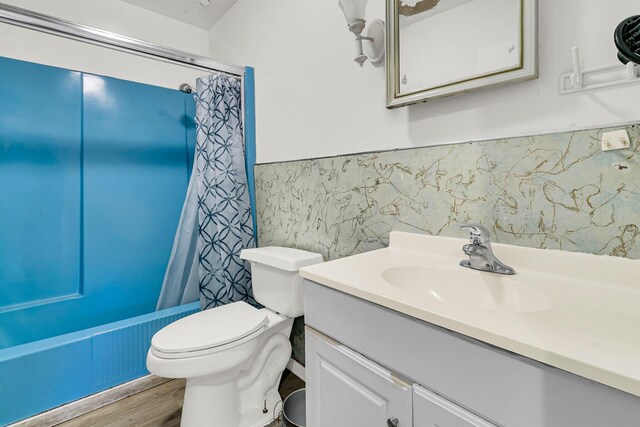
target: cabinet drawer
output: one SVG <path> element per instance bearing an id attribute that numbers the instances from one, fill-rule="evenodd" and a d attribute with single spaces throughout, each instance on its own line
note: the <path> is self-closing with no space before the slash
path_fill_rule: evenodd
<path id="1" fill-rule="evenodd" d="M 414 427 L 495 427 L 495 425 L 490 423 L 470 412 L 434 393 L 414 383 L 413 390 L 413 409 Z"/>
<path id="2" fill-rule="evenodd" d="M 385 427 L 392 425 L 399 427 L 412 427 L 412 385 L 397 378 L 394 374 L 357 353 L 307 327 L 306 332 L 307 426 L 314 427 Z"/>

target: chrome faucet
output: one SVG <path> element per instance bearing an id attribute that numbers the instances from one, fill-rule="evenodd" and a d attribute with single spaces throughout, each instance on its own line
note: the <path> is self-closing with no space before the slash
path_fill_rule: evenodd
<path id="1" fill-rule="evenodd" d="M 459 225 L 460 228 L 468 228 L 470 233 L 469 238 L 470 243 L 463 246 L 464 253 L 469 256 L 469 260 L 462 260 L 460 263 L 461 266 L 477 270 L 490 272 L 499 274 L 512 275 L 516 273 L 514 269 L 506 265 L 497 259 L 492 250 L 489 231 L 483 226 L 479 224 L 468 223 Z"/>

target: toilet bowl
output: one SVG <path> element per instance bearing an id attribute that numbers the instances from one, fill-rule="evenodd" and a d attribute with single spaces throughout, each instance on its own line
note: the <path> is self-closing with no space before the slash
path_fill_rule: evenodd
<path id="1" fill-rule="evenodd" d="M 303 297 L 302 280 L 296 272 L 303 266 L 322 262 L 321 255 L 289 248 L 268 247 L 244 250 L 240 257 L 251 262 L 254 296 L 266 308 L 258 309 L 244 302 L 236 302 L 191 315 L 172 323 L 154 335 L 147 356 L 147 368 L 153 374 L 168 378 L 186 378 L 186 384 L 181 423 L 183 427 L 201 426 L 248 427 L 262 427 L 273 421 L 280 397 L 277 388 L 282 374 L 291 356 L 291 345 L 289 340 L 294 318 L 303 314 Z"/>

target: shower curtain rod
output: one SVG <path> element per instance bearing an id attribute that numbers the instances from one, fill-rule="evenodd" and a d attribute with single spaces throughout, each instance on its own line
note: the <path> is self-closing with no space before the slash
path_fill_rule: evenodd
<path id="1" fill-rule="evenodd" d="M 195 68 L 211 71 L 220 71 L 240 77 L 244 77 L 244 68 L 239 66 L 163 46 L 76 23 L 53 17 L 3 3 L 0 3 L 0 22 L 89 43 L 126 52 L 134 53 L 161 59 Z"/>

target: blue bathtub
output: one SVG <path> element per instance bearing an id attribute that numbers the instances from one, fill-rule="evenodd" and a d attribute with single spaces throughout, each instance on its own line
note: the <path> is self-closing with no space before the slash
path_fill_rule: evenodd
<path id="1" fill-rule="evenodd" d="M 152 335 L 163 327 L 185 316 L 199 311 L 199 303 L 196 302 L 95 327 L 0 350 L 0 426 L 14 422 L 148 374 L 145 364 L 146 355 Z"/>

